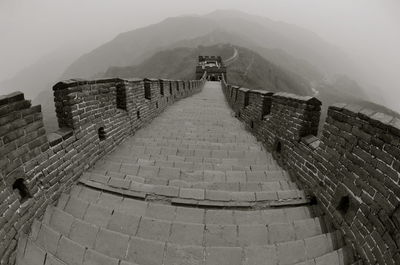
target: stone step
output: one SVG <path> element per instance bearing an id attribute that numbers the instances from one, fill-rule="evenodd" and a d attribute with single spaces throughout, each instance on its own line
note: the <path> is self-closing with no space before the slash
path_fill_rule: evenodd
<path id="1" fill-rule="evenodd" d="M 89 179 L 98 177 L 102 178 L 106 177 L 111 178 L 115 178 L 149 184 L 167 185 L 174 186 L 200 188 L 198 187 L 235 191 L 243 191 L 247 190 L 260 191 L 266 190 L 271 191 L 280 190 L 297 189 L 297 185 L 279 171 L 260 171 L 256 172 L 234 171 L 223 172 L 219 171 L 199 171 L 188 173 L 175 169 L 162 167 L 158 169 L 151 166 L 143 166 L 142 168 L 138 167 L 139 174 L 132 175 L 124 172 L 115 172 L 110 170 L 92 169 L 82 175 L 82 179 Z M 133 174 L 134 169 L 131 168 Z"/>
<path id="2" fill-rule="evenodd" d="M 354 258 L 351 249 L 348 247 L 343 247 L 339 249 L 325 254 L 321 256 L 302 262 L 298 263 L 295 264 L 297 265 L 349 265 L 353 265 Z"/>
<path id="3" fill-rule="evenodd" d="M 107 156 L 100 160 L 98 165 L 109 164 L 114 167 L 121 165 L 135 165 L 169 167 L 179 168 L 184 171 L 199 170 L 208 170 L 231 171 L 259 171 L 263 170 L 276 171 L 283 171 L 274 160 L 266 162 L 252 159 L 248 160 L 233 158 L 235 159 L 207 158 L 190 156 L 166 155 L 135 154 L 134 156 L 124 155 L 118 155 L 114 153 L 114 154 Z"/>
<path id="4" fill-rule="evenodd" d="M 244 246 L 222 246 L 183 245 L 168 241 L 147 239 L 136 236 L 129 236 L 103 228 L 97 228 L 76 219 L 70 225 L 70 231 L 58 231 L 43 222 L 38 229 L 36 239 L 32 238 L 37 245 L 41 247 L 43 252 L 53 253 L 59 259 L 68 264 L 82 264 L 87 255 L 94 256 L 100 264 L 117 264 L 123 260 L 143 265 L 168 264 L 203 264 L 204 259 L 207 264 L 262 264 L 256 261 L 263 257 L 270 261 L 278 258 L 279 262 L 275 260 L 272 264 L 292 264 L 317 258 L 334 251 L 342 246 L 342 242 L 336 242 L 336 233 L 331 233 L 305 239 L 272 244 Z M 192 263 L 187 263 L 189 258 Z"/>
<path id="5" fill-rule="evenodd" d="M 204 133 L 186 133 L 173 130 L 166 131 L 161 129 L 156 129 L 161 131 L 159 133 L 151 132 L 146 131 L 146 135 L 137 134 L 140 137 L 155 138 L 159 139 L 170 140 L 185 140 L 202 141 L 206 141 L 212 143 L 246 143 L 253 144 L 257 142 L 254 136 L 248 136 L 232 135 L 234 136 L 227 135 L 226 136 L 227 132 L 223 132 L 218 134 Z"/>
<path id="6" fill-rule="evenodd" d="M 21 237 L 18 241 L 24 240 L 25 247 L 19 245 L 18 250 L 22 249 L 21 253 L 17 253 L 17 260 L 16 264 L 21 265 L 66 265 L 68 264 L 60 260 L 52 254 L 46 250 L 46 248 L 39 245 L 33 240 L 28 237 L 23 238 Z"/>
<path id="7" fill-rule="evenodd" d="M 253 207 L 259 205 L 263 207 L 270 207 L 302 205 L 310 203 L 303 191 L 295 189 L 291 190 L 267 191 L 228 191 L 204 189 L 184 188 L 173 186 L 146 184 L 141 183 L 131 179 L 124 179 L 105 176 L 97 174 L 93 174 L 87 177 L 82 177 L 79 181 L 80 183 L 90 187 L 135 198 L 144 199 L 149 199 L 155 197 L 161 198 L 175 204 L 183 204 L 193 206 L 233 207 Z"/>
<path id="8" fill-rule="evenodd" d="M 136 218 L 145 217 L 168 221 L 173 221 L 200 224 L 233 224 L 237 225 L 252 224 L 260 224 L 267 225 L 275 223 L 304 223 L 316 223 L 316 226 L 312 225 L 310 229 L 320 226 L 324 226 L 314 213 L 313 207 L 305 206 L 281 208 L 257 209 L 220 209 L 196 208 L 181 206 L 170 205 L 155 201 L 142 201 L 129 198 L 96 190 L 83 186 L 77 186 L 71 191 L 71 195 L 63 194 L 59 201 L 58 207 L 72 213 L 77 209 L 83 214 L 89 206 L 101 209 L 106 213 L 119 212 Z"/>
<path id="9" fill-rule="evenodd" d="M 26 240 L 26 246 L 22 254 L 17 257 L 17 264 L 22 265 L 100 265 L 136 265 L 138 264 L 125 261 L 105 255 L 91 248 L 88 248 L 62 235 L 50 227 L 44 224 L 40 224 L 37 236 L 30 235 Z"/>
<path id="10" fill-rule="evenodd" d="M 112 230 L 119 232 L 134 234 L 140 221 L 147 223 L 147 228 L 154 225 L 155 231 L 161 227 L 166 234 L 168 229 L 176 227 L 185 229 L 189 234 L 192 228 L 196 231 L 212 228 L 215 231 L 219 230 L 228 233 L 235 233 L 236 237 L 243 236 L 248 242 L 252 241 L 245 236 L 254 236 L 256 240 L 269 240 L 268 243 L 275 243 L 290 239 L 300 239 L 317 235 L 322 234 L 324 225 L 319 218 L 312 218 L 289 221 L 283 219 L 279 220 L 275 216 L 275 220 L 271 219 L 271 216 L 265 215 L 266 219 L 262 219 L 259 211 L 254 212 L 240 213 L 236 212 L 236 220 L 239 224 L 234 224 L 234 219 L 229 216 L 233 212 L 220 212 L 213 210 L 203 213 L 204 217 L 196 223 L 196 217 L 200 217 L 198 211 L 196 216 L 188 215 L 194 212 L 189 209 L 179 209 L 179 214 L 174 215 L 173 208 L 160 204 L 151 204 L 146 208 L 143 204 L 135 207 L 134 209 L 131 205 L 131 210 L 123 209 L 126 205 L 118 209 L 111 209 L 97 204 L 85 202 L 72 197 L 65 207 L 65 211 L 78 218 L 94 223 L 99 226 L 103 227 L 107 227 Z M 247 221 L 253 217 L 259 217 L 259 220 Z M 263 235 L 264 239 L 257 238 L 257 235 Z"/>
<path id="11" fill-rule="evenodd" d="M 226 137 L 221 135 L 222 136 L 204 135 L 199 135 L 195 134 L 191 135 L 190 134 L 184 135 L 178 135 L 173 132 L 169 133 L 163 133 L 158 135 L 152 134 L 149 135 L 149 138 L 154 138 L 166 140 L 183 140 L 202 141 L 206 141 L 210 143 L 240 143 L 245 144 L 243 143 L 253 144 L 257 142 L 254 139 L 250 138 Z"/>
<path id="12" fill-rule="evenodd" d="M 229 140 L 234 140 L 237 142 L 248 142 L 252 143 L 256 142 L 256 138 L 254 136 L 242 133 L 244 132 L 229 132 L 225 130 L 216 130 L 212 131 L 202 130 L 200 128 L 192 129 L 185 128 L 181 129 L 177 128 L 171 128 L 171 124 L 169 127 L 158 126 L 157 131 L 150 131 L 150 133 L 142 134 L 137 135 L 142 138 L 155 138 L 159 139 L 163 137 L 167 139 L 169 138 L 174 139 L 203 139 L 211 142 L 215 139 L 219 139 L 222 138 L 228 140 L 230 142 Z"/>
<path id="13" fill-rule="evenodd" d="M 51 227 L 66 236 L 73 228 L 75 223 L 81 227 L 96 227 L 96 231 L 100 228 L 130 236 L 160 241 L 166 241 L 181 245 L 212 246 L 238 246 L 242 247 L 254 245 L 264 245 L 303 239 L 313 238 L 318 236 L 322 238 L 326 235 L 322 234 L 321 227 L 316 226 L 315 219 L 310 222 L 276 223 L 268 225 L 256 224 L 244 224 L 240 225 L 220 224 L 200 224 L 161 220 L 153 218 L 145 217 L 130 216 L 120 212 L 111 213 L 100 207 L 88 206 L 87 211 L 82 217 L 79 212 L 72 211 L 76 216 L 58 208 L 54 208 L 48 223 Z M 309 227 L 304 230 L 306 224 L 313 224 L 314 227 Z M 99 219 L 99 214 L 103 215 Z"/>
<path id="14" fill-rule="evenodd" d="M 129 148 L 127 147 L 123 150 L 114 152 L 117 154 L 120 153 L 127 153 L 131 156 L 136 156 L 140 154 L 159 155 L 172 156 L 195 157 L 207 158 L 226 159 L 238 159 L 246 161 L 257 161 L 272 162 L 272 156 L 263 151 L 247 150 L 223 150 L 201 149 L 202 148 L 194 149 L 189 149 L 181 147 L 166 147 L 147 145 L 136 145 L 130 144 Z"/>
<path id="15" fill-rule="evenodd" d="M 148 146 L 171 147 L 175 147 L 179 149 L 186 149 L 193 150 L 198 149 L 217 150 L 240 151 L 263 151 L 262 146 L 258 143 L 251 144 L 249 143 L 213 143 L 206 141 L 181 140 L 169 139 L 171 140 L 166 140 L 155 138 L 149 138 L 139 137 L 136 135 L 129 143 L 133 145 L 144 146 Z"/>
<path id="16" fill-rule="evenodd" d="M 264 182 L 252 181 L 243 181 L 232 179 L 226 179 L 221 177 L 220 182 L 216 179 L 212 179 L 209 181 L 187 181 L 179 179 L 165 179 L 161 177 L 143 177 L 127 175 L 122 173 L 108 172 L 100 174 L 89 171 L 85 173 L 82 178 L 91 180 L 93 175 L 95 180 L 98 174 L 100 179 L 108 178 L 108 183 L 112 183 L 112 178 L 117 178 L 123 180 L 127 180 L 134 181 L 139 183 L 148 184 L 171 186 L 184 188 L 207 189 L 212 190 L 235 191 L 269 191 L 292 190 L 297 189 L 297 185 L 293 182 L 286 180 L 282 180 L 278 181 L 274 180 Z"/>
<path id="17" fill-rule="evenodd" d="M 100 164 L 89 170 L 90 173 L 96 173 L 106 175 L 113 175 L 126 176 L 126 175 L 142 177 L 143 178 L 159 178 L 165 180 L 180 180 L 190 182 L 265 182 L 287 180 L 291 180 L 285 171 L 277 170 L 263 170 L 243 171 L 235 170 L 237 171 L 209 170 L 182 170 L 181 168 L 160 166 L 143 165 L 133 164 L 124 164 L 109 162 L 108 163 Z"/>

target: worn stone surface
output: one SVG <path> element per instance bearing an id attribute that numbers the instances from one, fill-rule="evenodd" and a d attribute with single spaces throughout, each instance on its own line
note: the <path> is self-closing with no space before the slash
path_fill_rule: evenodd
<path id="1" fill-rule="evenodd" d="M 39 263 L 44 254 L 46 260 L 68 264 L 119 264 L 123 265 L 190 264 L 294 264 L 298 262 L 325 263 L 334 260 L 351 265 L 351 252 L 344 256 L 344 243 L 331 243 L 340 239 L 340 234 L 327 234 L 321 217 L 308 205 L 301 192 L 270 154 L 266 153 L 254 136 L 245 130 L 240 122 L 233 117 L 227 105 L 219 83 L 206 83 L 201 93 L 177 102 L 132 136 L 126 137 L 123 143 L 84 172 L 78 184 L 74 185 L 69 193 L 63 194 L 57 206 L 49 206 L 43 223 L 36 222 L 36 229 L 23 249 L 34 249 L 39 251 L 28 251 L 28 255 L 36 255 Z M 26 264 L 26 253 L 20 248 L 18 259 L 19 264 Z M 50 246 L 47 242 L 57 242 Z M 270 208 L 273 201 L 275 209 Z"/>

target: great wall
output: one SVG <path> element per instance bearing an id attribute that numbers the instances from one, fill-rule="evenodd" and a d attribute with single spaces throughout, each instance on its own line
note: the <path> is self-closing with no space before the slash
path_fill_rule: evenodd
<path id="1" fill-rule="evenodd" d="M 45 131 L 40 106 L 33 106 L 18 92 L 0 97 L 0 239 L 0 264 L 52 265 L 77 264 L 153 265 L 160 264 L 207 264 L 223 265 L 248 264 L 301 265 L 400 264 L 400 161 L 400 119 L 351 105 L 339 104 L 330 107 L 322 132 L 318 133 L 322 102 L 315 98 L 241 88 L 227 83 L 225 70 L 217 69 L 216 73 L 196 70 L 199 80 L 183 81 L 179 80 L 139 79 L 71 80 L 60 82 L 53 87 L 59 130 L 51 133 Z"/>

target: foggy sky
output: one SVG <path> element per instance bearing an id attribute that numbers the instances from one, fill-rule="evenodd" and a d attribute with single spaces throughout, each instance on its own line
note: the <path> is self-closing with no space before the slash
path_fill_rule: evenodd
<path id="1" fill-rule="evenodd" d="M 204 14 L 219 9 L 235 9 L 298 25 L 316 33 L 329 42 L 343 49 L 366 73 L 366 80 L 373 82 L 381 87 L 387 103 L 391 107 L 396 106 L 400 93 L 400 1 L 396 0 L 206 0 L 199 1 L 189 0 L 148 0 L 144 1 L 130 0 L 0 0 L 0 80 L 9 78 L 22 69 L 30 65 L 47 54 L 74 48 L 78 54 L 88 52 L 107 41 L 111 40 L 119 33 L 159 22 L 167 17 L 191 14 Z"/>

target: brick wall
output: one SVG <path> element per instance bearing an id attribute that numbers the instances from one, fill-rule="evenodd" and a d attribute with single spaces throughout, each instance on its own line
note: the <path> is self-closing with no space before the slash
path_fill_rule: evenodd
<path id="1" fill-rule="evenodd" d="M 317 137 L 319 120 L 321 109 L 321 102 L 312 97 L 302 97 L 285 93 L 274 93 L 243 89 L 227 84 L 223 81 L 223 90 L 228 102 L 238 118 L 244 122 L 246 126 L 265 146 L 285 169 L 289 171 L 292 177 L 311 197 L 315 198 L 329 220 L 342 231 L 348 243 L 366 264 L 400 264 L 400 150 L 400 119 L 352 105 L 339 104 L 329 107 L 327 118 L 319 138 Z"/>
<path id="2" fill-rule="evenodd" d="M 142 126 L 150 121 L 169 105 L 200 90 L 205 80 L 178 81 L 151 79 L 130 80 L 120 79 L 106 79 L 93 81 L 79 80 L 70 80 L 58 83 L 53 87 L 57 114 L 60 130 L 47 134 L 44 128 L 40 106 L 32 106 L 22 93 L 15 93 L 0 97 L 0 260 L 0 264 L 13 264 L 15 260 L 15 250 L 19 234 L 28 230 L 34 218 L 40 218 L 49 204 L 54 203 L 62 192 L 67 191 L 85 170 Z M 145 88 L 148 94 L 145 99 Z"/>

